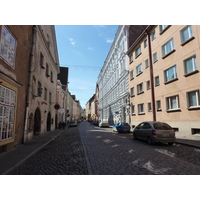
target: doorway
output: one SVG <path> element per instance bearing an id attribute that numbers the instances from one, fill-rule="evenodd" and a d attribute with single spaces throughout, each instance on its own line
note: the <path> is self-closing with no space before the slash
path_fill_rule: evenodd
<path id="1" fill-rule="evenodd" d="M 37 108 L 35 112 L 34 119 L 34 135 L 39 135 L 41 128 L 41 114 L 39 108 Z"/>
<path id="2" fill-rule="evenodd" d="M 51 115 L 49 111 L 47 119 L 47 131 L 51 131 Z"/>

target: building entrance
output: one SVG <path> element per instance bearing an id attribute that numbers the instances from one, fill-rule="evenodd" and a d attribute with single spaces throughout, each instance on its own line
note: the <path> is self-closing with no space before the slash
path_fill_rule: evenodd
<path id="1" fill-rule="evenodd" d="M 37 108 L 35 112 L 34 119 L 34 135 L 39 135 L 41 128 L 41 114 L 39 108 Z"/>

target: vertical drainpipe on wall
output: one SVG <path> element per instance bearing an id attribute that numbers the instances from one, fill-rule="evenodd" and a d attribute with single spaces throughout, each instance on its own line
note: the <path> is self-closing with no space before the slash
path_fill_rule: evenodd
<path id="1" fill-rule="evenodd" d="M 29 109 L 30 95 L 31 79 L 32 66 L 33 58 L 34 45 L 35 45 L 36 34 L 37 30 L 36 25 L 33 25 L 32 28 L 32 39 L 30 53 L 29 65 L 28 80 L 26 96 L 26 100 L 25 117 L 24 129 L 23 138 L 23 143 L 26 143 L 28 127 L 28 121 Z"/>
<path id="2" fill-rule="evenodd" d="M 152 55 L 151 46 L 150 34 L 147 29 L 146 32 L 148 38 L 148 42 L 149 56 L 150 77 L 151 90 L 152 104 L 153 122 L 154 121 L 156 121 L 156 117 L 155 102 L 155 95 L 154 86 L 153 71 Z"/>

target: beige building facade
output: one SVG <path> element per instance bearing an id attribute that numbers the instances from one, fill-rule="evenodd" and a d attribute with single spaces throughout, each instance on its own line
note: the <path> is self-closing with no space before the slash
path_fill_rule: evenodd
<path id="1" fill-rule="evenodd" d="M 194 135 L 200 133 L 200 75 L 199 71 L 200 55 L 200 26 L 196 25 L 160 25 L 156 26 L 148 26 L 138 38 L 137 38 L 129 49 L 127 53 L 129 57 L 129 81 L 130 103 L 130 108 L 131 124 L 134 126 L 143 121 L 150 121 L 154 120 L 167 122 L 176 130 L 176 134 L 183 136 Z"/>

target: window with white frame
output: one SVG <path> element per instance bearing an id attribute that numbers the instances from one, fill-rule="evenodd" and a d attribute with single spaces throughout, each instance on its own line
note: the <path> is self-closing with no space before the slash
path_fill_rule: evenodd
<path id="1" fill-rule="evenodd" d="M 165 83 L 172 80 L 177 78 L 176 65 L 164 71 L 164 73 Z"/>
<path id="2" fill-rule="evenodd" d="M 134 70 L 131 70 L 130 73 L 130 80 L 134 78 Z"/>
<path id="3" fill-rule="evenodd" d="M 159 76 L 156 76 L 155 79 L 155 86 L 159 86 L 160 84 Z"/>
<path id="4" fill-rule="evenodd" d="M 192 72 L 197 70 L 197 66 L 196 55 L 193 56 L 185 60 L 184 61 L 184 70 L 185 74 L 188 74 Z"/>
<path id="5" fill-rule="evenodd" d="M 143 83 L 141 83 L 137 85 L 137 94 L 139 94 L 143 92 Z"/>
<path id="6" fill-rule="evenodd" d="M 135 105 L 131 105 L 131 112 L 133 116 L 135 113 Z"/>
<path id="7" fill-rule="evenodd" d="M 142 73 L 142 64 L 141 64 L 137 66 L 136 69 L 136 75 L 140 75 L 138 74 Z"/>
<path id="8" fill-rule="evenodd" d="M 174 43 L 173 38 L 171 39 L 163 45 L 162 46 L 162 56 L 164 57 L 165 56 L 174 50 Z"/>
<path id="9" fill-rule="evenodd" d="M 146 87 L 147 85 L 147 90 L 151 89 L 150 88 L 150 81 L 149 79 L 146 83 L 147 84 Z"/>
<path id="10" fill-rule="evenodd" d="M 188 92 L 187 95 L 188 104 L 188 108 L 199 107 L 200 107 L 200 103 L 199 90 L 195 90 L 195 91 Z"/>
<path id="11" fill-rule="evenodd" d="M 141 53 L 141 47 L 139 46 L 135 51 L 135 57 L 139 56 Z"/>
<path id="12" fill-rule="evenodd" d="M 147 58 L 145 61 L 145 68 L 148 68 L 149 66 L 149 62 Z"/>
<path id="13" fill-rule="evenodd" d="M 168 97 L 166 98 L 167 108 L 168 111 L 173 110 L 179 109 L 179 96 L 178 95 L 174 95 L 176 96 Z"/>
<path id="14" fill-rule="evenodd" d="M 14 127 L 14 120 L 15 106 L 16 92 L 2 85 L 0 85 L 0 141 L 9 139 L 13 137 Z"/>
<path id="15" fill-rule="evenodd" d="M 156 37 L 156 33 L 155 30 L 154 30 L 151 35 L 153 41 Z"/>
<path id="16" fill-rule="evenodd" d="M 16 41 L 5 26 L 2 26 L 2 30 L 0 43 L 0 56 L 1 56 L 13 67 L 14 67 L 15 57 L 16 45 Z"/>
<path id="17" fill-rule="evenodd" d="M 132 63 L 133 61 L 133 55 L 132 53 L 129 57 L 129 63 Z"/>
<path id="18" fill-rule="evenodd" d="M 138 104 L 138 114 L 144 114 L 144 103 L 140 104 Z"/>
<path id="19" fill-rule="evenodd" d="M 161 109 L 161 102 L 162 101 L 158 100 L 156 102 L 156 107 L 157 111 L 160 111 Z"/>
<path id="20" fill-rule="evenodd" d="M 130 91 L 130 95 L 133 96 L 134 96 L 134 87 L 132 87 Z"/>
<path id="21" fill-rule="evenodd" d="M 148 112 L 151 112 L 152 110 L 151 102 L 149 102 L 148 105 Z"/>
<path id="22" fill-rule="evenodd" d="M 144 48 L 148 46 L 148 42 L 146 38 L 144 41 Z"/>
<path id="23" fill-rule="evenodd" d="M 181 43 L 183 43 L 187 41 L 191 38 L 193 37 L 193 33 L 192 26 L 190 25 L 188 26 L 187 26 L 180 31 L 181 39 Z"/>
<path id="24" fill-rule="evenodd" d="M 166 29 L 169 25 L 160 25 L 160 32 L 161 32 Z"/>
<path id="25" fill-rule="evenodd" d="M 153 54 L 153 62 L 159 61 L 158 60 L 157 52 Z"/>

